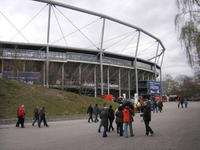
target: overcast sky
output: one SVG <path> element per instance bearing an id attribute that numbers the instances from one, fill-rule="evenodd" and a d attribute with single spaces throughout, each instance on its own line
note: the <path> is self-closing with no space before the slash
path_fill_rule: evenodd
<path id="1" fill-rule="evenodd" d="M 177 10 L 175 0 L 113 0 L 57 0 L 60 2 L 80 7 L 86 9 L 101 13 L 113 17 L 141 28 L 147 31 L 155 36 L 161 40 L 164 45 L 166 49 L 164 60 L 162 68 L 163 74 L 169 73 L 174 77 L 178 75 L 186 75 L 193 76 L 193 71 L 189 66 L 186 58 L 185 53 L 182 49 L 178 40 L 177 41 L 178 34 L 175 29 L 174 20 Z M 0 11 L 9 18 L 9 19 L 18 29 L 18 30 L 22 28 L 33 15 L 45 5 L 40 3 L 29 0 L 0 0 Z M 41 21 L 34 23 L 28 28 L 23 30 L 23 32 L 31 34 L 35 39 L 40 39 L 42 36 L 45 40 L 46 34 L 46 29 L 45 32 L 40 31 L 42 25 L 47 19 L 47 7 L 45 12 L 41 13 L 40 17 L 36 18 Z M 15 35 L 16 31 L 5 18 L 1 13 L 0 16 L 0 40 L 9 40 Z M 74 17 L 78 21 L 82 19 Z M 38 32 L 42 34 L 34 34 Z M 17 38 L 15 38 L 11 41 L 13 41 Z"/>

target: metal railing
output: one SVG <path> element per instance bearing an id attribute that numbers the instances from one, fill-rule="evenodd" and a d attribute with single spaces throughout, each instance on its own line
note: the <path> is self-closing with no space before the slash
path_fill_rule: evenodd
<path id="1" fill-rule="evenodd" d="M 0 57 L 4 58 L 8 58 L 12 57 L 12 59 L 17 58 L 21 58 L 28 59 L 26 58 L 33 59 L 39 59 L 43 60 L 46 59 L 46 53 L 45 51 L 41 51 L 24 49 L 17 49 L 17 50 L 6 48 L 2 48 L 4 49 L 0 49 Z M 92 54 L 88 54 L 73 52 L 56 52 L 50 51 L 49 54 L 49 59 L 52 60 L 71 60 L 92 62 L 99 63 L 99 59 L 97 55 Z M 111 57 L 103 56 L 103 63 L 112 65 L 116 65 L 129 67 L 133 67 L 133 61 L 124 59 L 115 58 Z M 149 64 L 141 62 L 140 63 L 138 59 L 137 67 L 142 68 L 148 70 L 154 70 L 154 64 Z"/>

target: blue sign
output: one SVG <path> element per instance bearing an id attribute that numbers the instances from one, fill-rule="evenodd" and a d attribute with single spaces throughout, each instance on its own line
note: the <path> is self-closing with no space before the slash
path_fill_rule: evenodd
<path id="1" fill-rule="evenodd" d="M 160 95 L 162 91 L 160 82 L 156 81 L 147 81 L 148 94 L 153 95 Z"/>

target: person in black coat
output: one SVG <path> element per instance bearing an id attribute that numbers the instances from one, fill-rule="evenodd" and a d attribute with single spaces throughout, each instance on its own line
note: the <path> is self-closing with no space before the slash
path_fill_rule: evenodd
<path id="1" fill-rule="evenodd" d="M 158 105 L 157 103 L 154 99 L 153 104 L 153 113 L 155 113 L 155 110 L 157 114 L 158 112 L 158 107 L 157 109 Z"/>
<path id="2" fill-rule="evenodd" d="M 184 98 L 181 98 L 180 102 L 181 104 L 181 108 L 183 108 L 184 100 Z"/>
<path id="3" fill-rule="evenodd" d="M 111 128 L 113 132 L 114 129 L 113 125 L 112 125 L 115 117 L 114 114 L 114 109 L 113 111 L 112 106 L 111 104 L 108 110 L 109 114 L 109 127 L 108 131 L 110 132 Z"/>
<path id="4" fill-rule="evenodd" d="M 106 107 L 104 107 L 101 112 L 100 114 L 101 122 L 102 126 L 104 127 L 103 136 L 103 137 L 107 137 L 107 133 L 106 133 L 108 130 L 108 119 L 109 115 L 108 108 Z"/>
<path id="5" fill-rule="evenodd" d="M 99 124 L 98 131 L 99 134 L 101 131 L 101 127 L 103 126 L 102 123 L 102 119 Z M 101 111 L 106 107 L 106 103 L 104 103 L 102 109 L 99 110 L 99 114 L 101 114 Z"/>
<path id="6" fill-rule="evenodd" d="M 123 137 L 123 108 L 124 107 L 120 106 L 119 107 L 115 115 L 116 115 L 116 119 L 117 129 L 117 133 L 119 133 L 121 137 L 122 135 Z"/>
<path id="7" fill-rule="evenodd" d="M 40 129 L 41 125 L 41 123 L 43 120 L 44 126 L 48 127 L 48 125 L 46 121 L 45 112 L 45 107 L 41 107 L 43 108 L 40 108 L 39 117 L 39 122 L 38 126 Z"/>
<path id="8" fill-rule="evenodd" d="M 87 115 L 89 112 L 89 117 L 88 121 L 89 123 L 91 119 L 93 123 L 93 116 L 92 116 L 94 111 L 93 110 L 92 105 L 90 104 L 87 111 Z"/>
<path id="9" fill-rule="evenodd" d="M 39 111 L 37 106 L 34 110 L 34 114 L 32 126 L 34 126 L 35 123 L 37 120 L 39 125 Z"/>
<path id="10" fill-rule="evenodd" d="M 144 102 L 144 105 L 142 109 L 143 113 L 144 114 L 142 114 L 145 125 L 146 130 L 146 134 L 148 137 L 150 131 L 151 136 L 152 136 L 154 132 L 153 131 L 149 125 L 149 124 L 151 120 L 151 109 L 149 105 L 148 106 L 147 102 Z"/>
<path id="11" fill-rule="evenodd" d="M 100 121 L 98 119 L 98 115 L 100 111 L 98 107 L 98 104 L 95 104 L 95 106 L 93 110 L 95 117 L 95 122 L 96 122 Z"/>
<path id="12" fill-rule="evenodd" d="M 158 103 L 158 108 L 160 112 L 162 112 L 163 104 L 162 100 L 161 102 L 160 100 Z"/>

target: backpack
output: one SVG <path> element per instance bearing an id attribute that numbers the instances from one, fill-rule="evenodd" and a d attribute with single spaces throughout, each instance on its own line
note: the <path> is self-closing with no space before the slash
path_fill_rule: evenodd
<path id="1" fill-rule="evenodd" d="M 130 122 L 131 121 L 130 116 L 130 109 L 126 107 L 125 107 L 123 111 L 123 122 Z"/>

